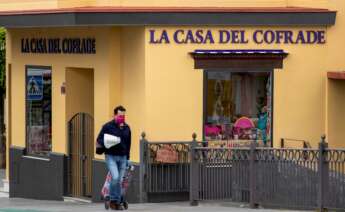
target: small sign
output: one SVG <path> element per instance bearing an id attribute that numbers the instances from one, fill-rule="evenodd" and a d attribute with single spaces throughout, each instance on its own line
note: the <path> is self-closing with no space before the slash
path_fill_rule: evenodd
<path id="1" fill-rule="evenodd" d="M 164 145 L 162 148 L 157 151 L 156 160 L 157 162 L 168 163 L 177 163 L 178 161 L 178 153 L 169 145 Z"/>
<path id="2" fill-rule="evenodd" d="M 43 76 L 41 75 L 28 75 L 27 78 L 28 82 L 27 83 L 27 99 L 30 100 L 42 100 L 43 98 Z"/>
<path id="3" fill-rule="evenodd" d="M 65 95 L 66 93 L 66 85 L 64 81 L 63 84 L 61 86 L 61 94 Z"/>

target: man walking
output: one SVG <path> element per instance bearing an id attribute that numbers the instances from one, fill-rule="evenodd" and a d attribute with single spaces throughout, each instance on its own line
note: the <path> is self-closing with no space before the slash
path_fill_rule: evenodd
<path id="1" fill-rule="evenodd" d="M 122 199 L 121 192 L 121 185 L 125 172 L 128 162 L 130 154 L 131 140 L 131 132 L 130 127 L 126 124 L 125 119 L 125 114 L 126 110 L 123 106 L 119 106 L 114 109 L 114 119 L 103 126 L 97 138 L 97 144 L 104 147 L 105 158 L 106 164 L 108 169 L 111 174 L 112 178 L 110 186 L 110 208 L 114 210 L 123 210 L 123 206 L 121 204 Z M 107 143 L 109 138 L 112 138 L 114 142 L 111 144 Z"/>

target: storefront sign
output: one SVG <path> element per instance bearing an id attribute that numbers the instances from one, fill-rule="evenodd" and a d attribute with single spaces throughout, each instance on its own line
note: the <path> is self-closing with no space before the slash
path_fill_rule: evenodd
<path id="1" fill-rule="evenodd" d="M 66 38 L 62 39 L 58 38 L 22 38 L 21 41 L 21 52 L 24 53 L 52 54 L 96 54 L 96 40 L 93 38 Z"/>
<path id="2" fill-rule="evenodd" d="M 176 163 L 178 160 L 178 153 L 169 145 L 165 145 L 157 151 L 156 160 L 157 162 L 168 163 Z"/>
<path id="3" fill-rule="evenodd" d="M 256 30 L 252 33 L 248 33 L 247 31 L 243 30 L 227 30 L 223 29 L 215 30 L 201 30 L 203 29 L 194 30 L 186 29 L 188 30 L 180 29 L 171 32 L 166 30 L 157 30 L 151 29 L 149 32 L 150 38 L 149 43 L 154 44 L 168 44 L 172 43 L 181 44 L 213 44 L 217 43 L 222 44 L 245 44 L 249 43 L 262 44 L 322 44 L 326 43 L 325 32 L 324 30 L 302 30 L 298 31 L 284 30 Z"/>

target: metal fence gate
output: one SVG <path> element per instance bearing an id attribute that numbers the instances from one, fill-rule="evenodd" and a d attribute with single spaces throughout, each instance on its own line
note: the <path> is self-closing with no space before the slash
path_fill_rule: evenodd
<path id="1" fill-rule="evenodd" d="M 68 139 L 69 145 L 67 171 L 67 195 L 75 197 L 91 197 L 92 191 L 92 162 L 94 150 L 94 128 L 93 119 L 91 115 L 84 113 L 77 113 L 68 123 Z"/>
<path id="2" fill-rule="evenodd" d="M 255 142 L 251 142 L 250 146 L 220 147 L 213 147 L 210 142 L 197 142 L 194 135 L 192 142 L 147 142 L 144 133 L 141 142 L 141 176 L 142 184 L 141 191 L 143 195 L 156 194 L 178 193 L 189 192 L 191 204 L 197 205 L 198 201 L 209 200 L 217 200 L 249 203 L 254 208 L 258 205 L 270 208 L 317 209 L 321 211 L 330 210 L 345 210 L 345 149 L 330 149 L 323 136 L 318 148 L 266 148 L 258 147 Z"/>
<path id="3" fill-rule="evenodd" d="M 191 184 L 191 203 L 194 204 L 198 201 L 203 200 L 227 200 L 238 202 L 248 202 L 252 208 L 258 205 L 269 207 L 275 207 L 301 209 L 318 209 L 323 212 L 325 209 L 336 210 L 345 210 L 345 149 L 331 149 L 327 147 L 327 143 L 323 140 L 319 144 L 319 149 L 300 148 L 296 149 L 274 148 L 257 148 L 254 143 L 250 148 L 219 148 L 197 147 L 193 148 L 191 154 L 192 159 L 190 168 Z"/>

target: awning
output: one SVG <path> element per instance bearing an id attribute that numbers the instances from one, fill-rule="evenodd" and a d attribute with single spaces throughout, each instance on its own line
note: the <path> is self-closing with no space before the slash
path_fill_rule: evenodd
<path id="1" fill-rule="evenodd" d="M 345 80 L 345 71 L 330 71 L 332 72 L 328 72 L 327 75 L 328 79 L 343 80 Z"/>
<path id="2" fill-rule="evenodd" d="M 237 70 L 242 69 L 279 69 L 283 67 L 283 59 L 289 54 L 283 50 L 279 49 L 257 49 L 253 50 L 251 49 L 241 50 L 243 49 L 235 50 L 202 50 L 198 49 L 191 53 L 192 57 L 194 58 L 195 64 L 195 69 L 206 69 L 229 68 Z"/>
<path id="3" fill-rule="evenodd" d="M 71 26 L 102 26 L 133 25 L 137 26 L 156 25 L 213 25 L 222 26 L 226 25 L 237 26 L 329 26 L 335 24 L 336 16 L 336 11 L 326 9 L 297 7 L 257 7 L 251 8 L 245 7 L 241 8 L 227 7 L 120 7 L 85 7 L 56 9 L 13 11 L 0 11 L 0 26 L 11 27 L 48 27 Z"/>

